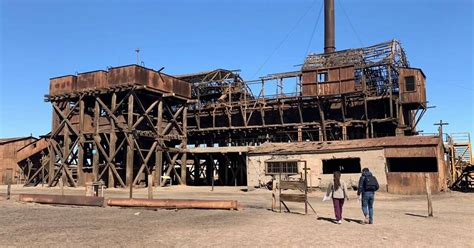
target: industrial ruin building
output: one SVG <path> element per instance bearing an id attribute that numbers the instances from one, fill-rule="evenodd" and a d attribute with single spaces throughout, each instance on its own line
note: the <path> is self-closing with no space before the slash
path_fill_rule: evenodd
<path id="1" fill-rule="evenodd" d="M 61 177 L 70 187 L 101 180 L 109 187 L 125 187 L 129 185 L 164 185 L 162 178 L 171 178 L 172 184 L 193 185 L 218 185 L 260 187 L 272 179 L 265 174 L 265 160 L 290 158 L 307 160 L 310 168 L 311 186 L 325 187 L 329 172 L 339 169 L 348 180 L 355 180 L 363 167 L 370 167 L 382 181 L 383 189 L 396 193 L 420 193 L 422 173 L 429 173 L 433 183 L 433 192 L 445 190 L 452 177 L 454 165 L 445 161 L 442 136 L 419 137 L 416 127 L 427 108 L 426 89 L 426 77 L 421 69 L 411 66 L 399 41 L 393 40 L 368 47 L 335 51 L 333 0 L 325 0 L 325 53 L 308 55 L 300 70 L 268 75 L 255 80 L 244 80 L 237 71 L 222 69 L 174 76 L 137 65 L 124 66 L 50 79 L 50 90 L 45 99 L 53 105 L 52 131 L 43 138 L 43 145 L 33 151 L 35 159 L 21 158 L 18 162 L 28 176 L 26 184 L 33 185 L 46 182 L 50 186 L 55 186 Z M 153 181 L 147 181 L 148 175 L 152 175 Z"/>

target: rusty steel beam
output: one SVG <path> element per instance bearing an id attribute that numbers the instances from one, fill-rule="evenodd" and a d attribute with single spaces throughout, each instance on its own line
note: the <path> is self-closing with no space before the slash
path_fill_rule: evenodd
<path id="1" fill-rule="evenodd" d="M 145 207 L 156 208 L 179 209 L 228 209 L 230 210 L 237 209 L 237 200 L 201 200 L 179 199 L 141 199 L 115 198 L 111 198 L 106 201 L 108 206 L 131 207 Z"/>
<path id="2" fill-rule="evenodd" d="M 73 195 L 60 195 L 38 194 L 20 194 L 19 201 L 25 202 L 36 203 L 47 204 L 70 205 L 89 206 L 93 206 L 102 207 L 104 204 L 104 198 L 102 197 L 79 196 Z"/>

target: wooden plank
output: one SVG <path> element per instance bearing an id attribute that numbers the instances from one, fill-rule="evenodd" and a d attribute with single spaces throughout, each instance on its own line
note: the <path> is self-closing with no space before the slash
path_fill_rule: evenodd
<path id="1" fill-rule="evenodd" d="M 293 190 L 297 190 L 304 191 L 305 189 L 305 185 L 304 181 L 281 181 L 280 184 L 281 189 L 286 190 L 288 189 Z"/>
<path id="2" fill-rule="evenodd" d="M 280 201 L 297 202 L 306 202 L 306 198 L 305 194 L 280 194 Z"/>

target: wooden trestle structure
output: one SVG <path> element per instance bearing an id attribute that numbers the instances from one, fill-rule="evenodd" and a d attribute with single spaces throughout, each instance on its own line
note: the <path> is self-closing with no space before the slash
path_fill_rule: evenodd
<path id="1" fill-rule="evenodd" d="M 94 90 L 58 96 L 49 96 L 46 100 L 51 102 L 53 107 L 53 127 L 49 139 L 49 159 L 46 170 L 49 186 L 55 186 L 61 176 L 70 186 L 83 185 L 87 181 L 95 181 L 102 180 L 110 187 L 119 186 L 124 187 L 131 184 L 136 185 L 146 181 L 146 175 L 153 175 L 154 183 L 160 183 L 159 175 L 176 175 L 176 179 L 182 182 L 186 180 L 186 171 L 185 166 L 178 172 L 175 165 L 185 164 L 186 158 L 185 148 L 187 143 L 186 132 L 187 99 L 177 97 L 150 90 L 143 86 L 129 86 L 125 87 L 110 88 L 105 90 Z"/>

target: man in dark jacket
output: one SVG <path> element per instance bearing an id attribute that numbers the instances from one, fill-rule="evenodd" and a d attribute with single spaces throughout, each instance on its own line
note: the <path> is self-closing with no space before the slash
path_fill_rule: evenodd
<path id="1" fill-rule="evenodd" d="M 361 195 L 362 210 L 365 217 L 365 221 L 364 222 L 369 224 L 373 224 L 373 208 L 375 191 L 377 191 L 379 187 L 377 180 L 371 173 L 367 167 L 362 170 L 362 174 L 359 181 L 358 191 L 357 193 L 359 197 Z"/>

